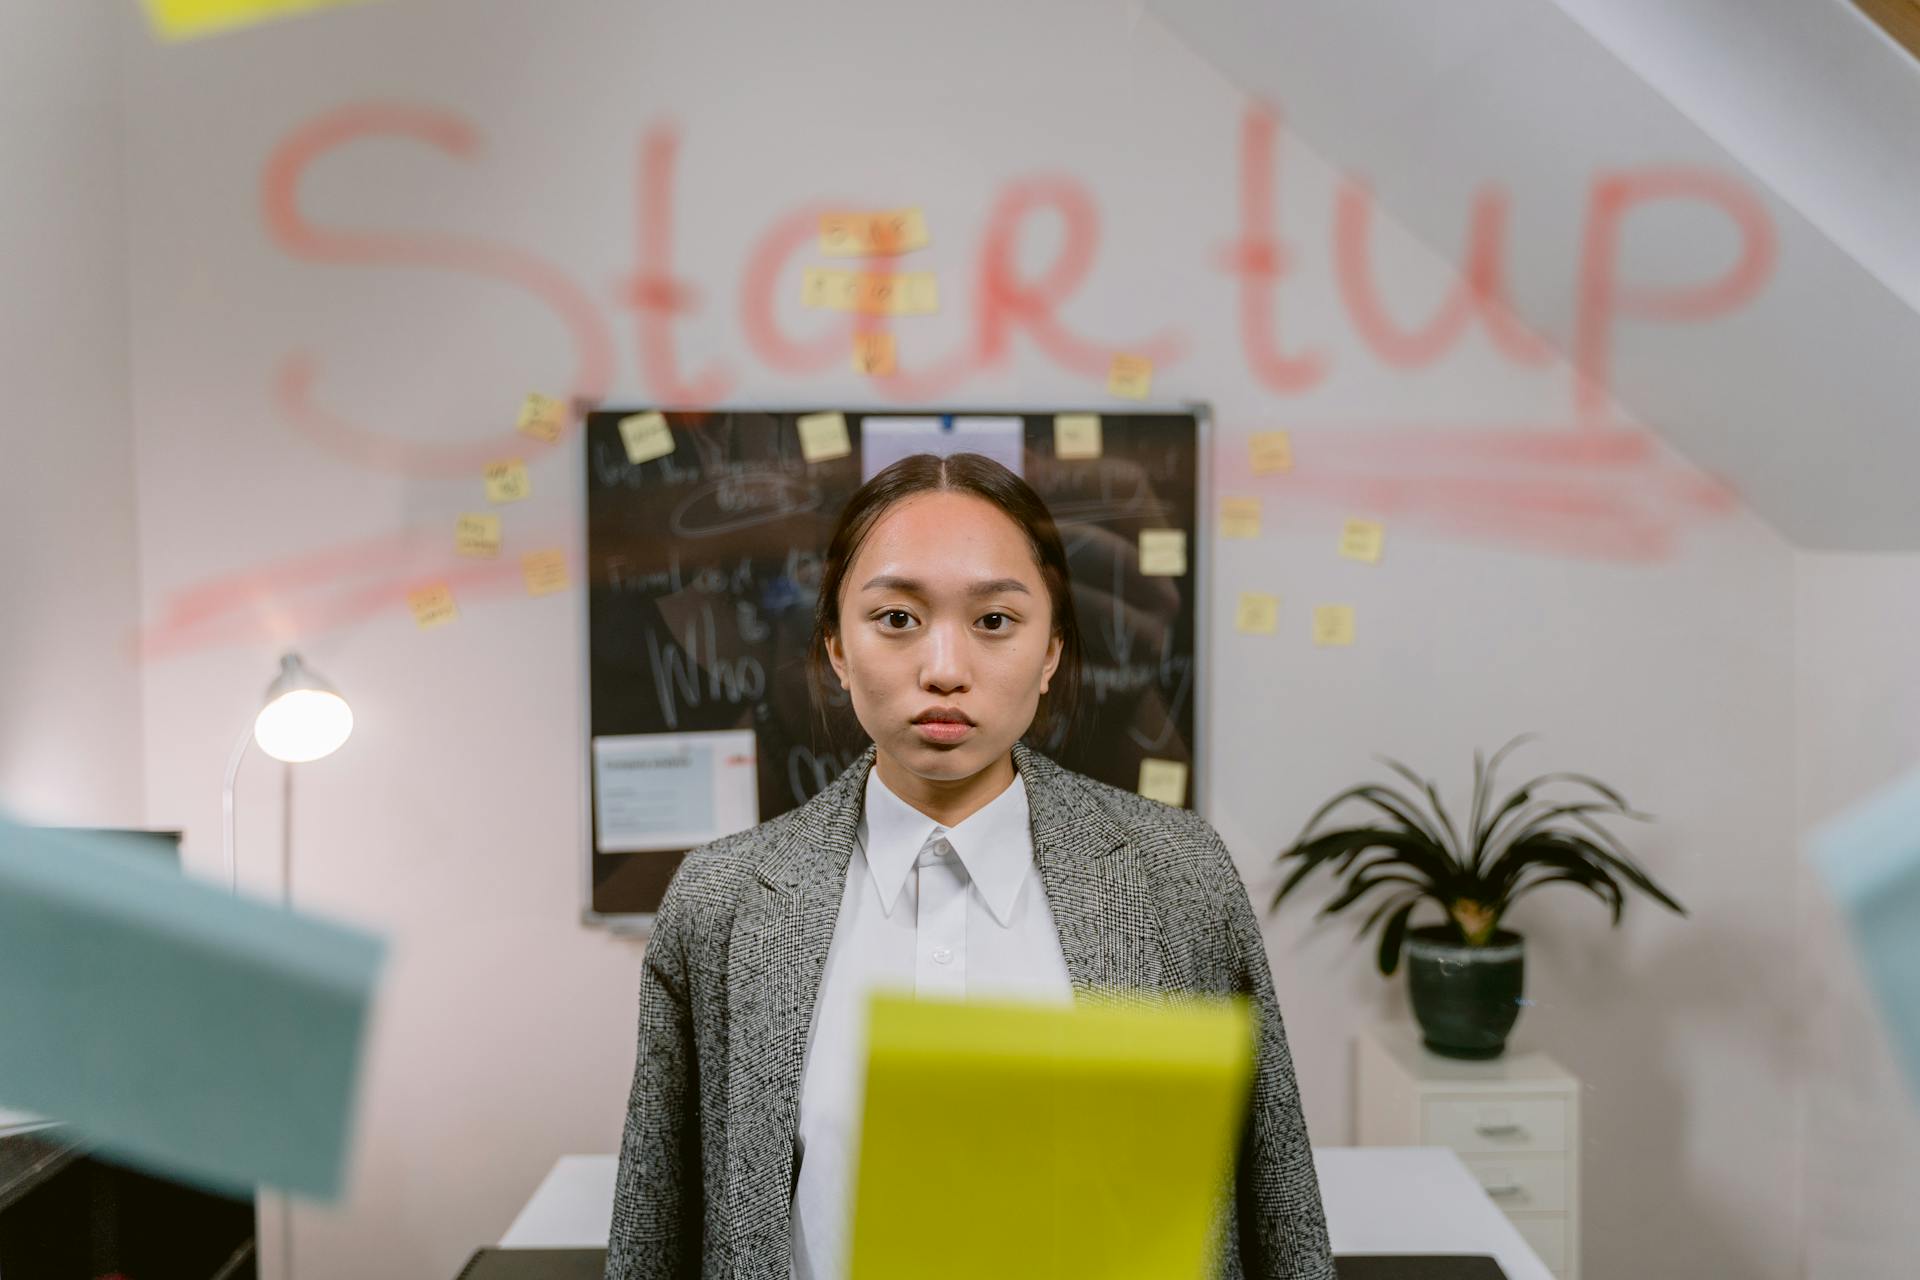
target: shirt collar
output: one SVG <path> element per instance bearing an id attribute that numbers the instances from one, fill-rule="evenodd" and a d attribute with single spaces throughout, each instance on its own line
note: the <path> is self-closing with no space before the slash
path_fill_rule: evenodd
<path id="1" fill-rule="evenodd" d="M 869 771 L 858 835 L 885 915 L 891 916 L 923 847 L 938 835 L 946 837 L 998 924 L 1008 928 L 1033 857 L 1029 806 L 1025 783 L 1016 770 L 1013 782 L 996 798 L 950 829 L 903 801 L 881 781 L 878 767 Z"/>

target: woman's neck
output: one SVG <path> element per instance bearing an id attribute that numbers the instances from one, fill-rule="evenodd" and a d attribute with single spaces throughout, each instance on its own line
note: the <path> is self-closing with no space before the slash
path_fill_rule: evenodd
<path id="1" fill-rule="evenodd" d="M 968 778 L 953 780 L 923 778 L 905 768 L 884 751 L 879 751 L 874 766 L 883 782 L 898 798 L 945 827 L 952 828 L 994 800 L 1011 785 L 1017 772 L 1010 751 L 994 763 Z"/>

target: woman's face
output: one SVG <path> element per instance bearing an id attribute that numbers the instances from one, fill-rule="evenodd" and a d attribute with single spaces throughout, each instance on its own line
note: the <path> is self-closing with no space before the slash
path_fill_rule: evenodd
<path id="1" fill-rule="evenodd" d="M 1052 605 L 1030 547 L 1020 527 L 995 504 L 971 494 L 933 491 L 902 500 L 886 512 L 871 530 L 844 576 L 839 607 L 839 635 L 828 639 L 827 653 L 865 731 L 883 751 L 914 774 L 930 779 L 961 781 L 999 761 L 1029 728 L 1059 661 L 1062 643 L 1052 635 Z"/>

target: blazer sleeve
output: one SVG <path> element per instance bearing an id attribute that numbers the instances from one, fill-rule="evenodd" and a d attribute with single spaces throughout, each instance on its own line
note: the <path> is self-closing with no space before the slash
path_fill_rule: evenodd
<path id="1" fill-rule="evenodd" d="M 643 960 L 640 987 L 637 1054 L 618 1164 L 606 1270 L 607 1280 L 674 1280 L 701 1275 L 704 1214 L 697 1057 L 689 999 L 686 938 L 675 890 L 681 878 L 677 873 L 663 900 Z"/>
<path id="2" fill-rule="evenodd" d="M 1257 1018 L 1255 1079 L 1251 1106 L 1241 1142 L 1235 1197 L 1240 1261 L 1247 1280 L 1334 1280 L 1335 1274 L 1320 1191 L 1299 1093 L 1262 935 L 1244 884 L 1222 840 L 1213 832 L 1210 839 L 1219 863 L 1237 993 L 1249 996 Z"/>

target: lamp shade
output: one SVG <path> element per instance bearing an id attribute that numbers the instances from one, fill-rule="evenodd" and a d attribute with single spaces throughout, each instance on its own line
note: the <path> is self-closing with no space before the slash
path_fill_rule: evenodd
<path id="1" fill-rule="evenodd" d="M 254 726 L 254 739 L 263 751 L 282 762 L 299 763 L 320 759 L 334 752 L 349 738 L 354 723 L 350 706 L 334 688 L 308 670 L 296 654 L 288 654 L 282 657 L 282 670 L 269 689 Z"/>

